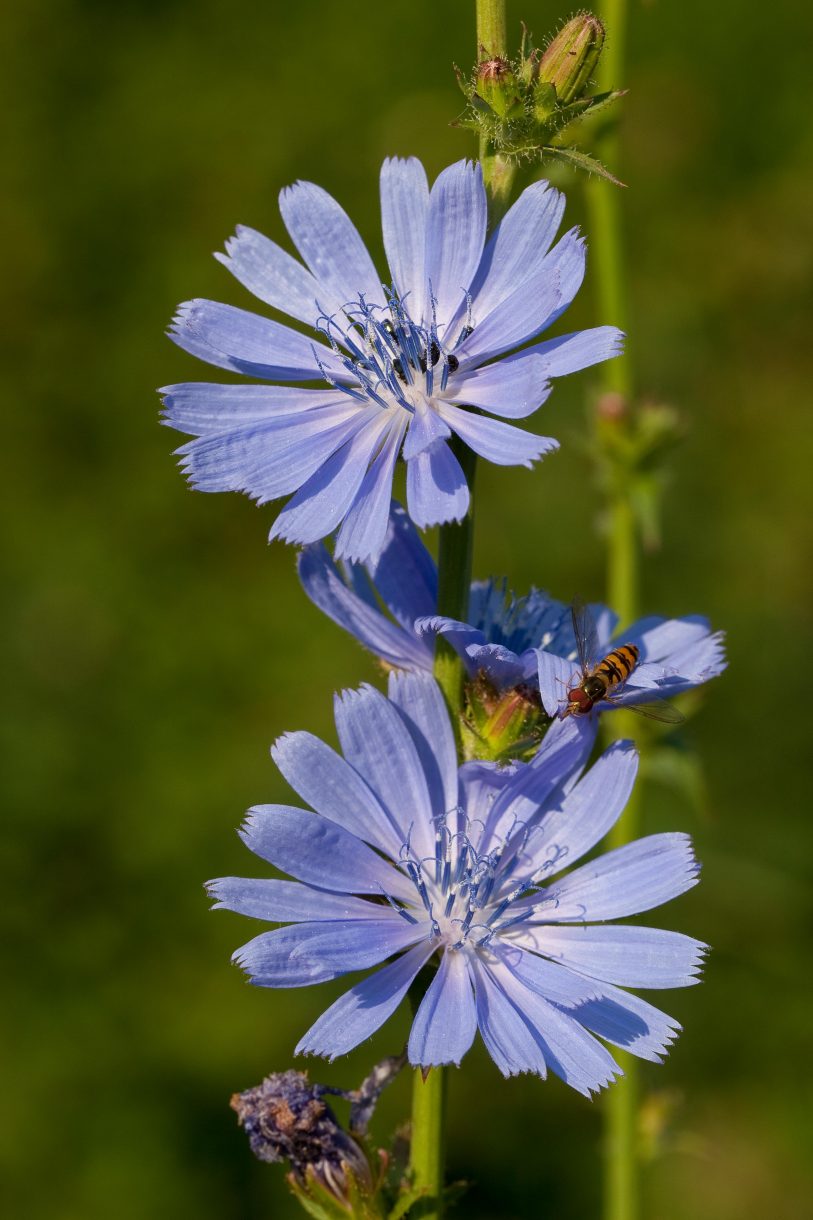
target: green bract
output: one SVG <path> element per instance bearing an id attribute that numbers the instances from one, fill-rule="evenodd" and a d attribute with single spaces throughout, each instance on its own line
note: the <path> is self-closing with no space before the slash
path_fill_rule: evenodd
<path id="1" fill-rule="evenodd" d="M 458 72 L 458 82 L 470 106 L 454 125 L 477 131 L 500 155 L 515 159 L 558 160 L 621 184 L 599 161 L 573 146 L 571 130 L 573 123 L 607 106 L 623 94 L 619 90 L 590 95 L 586 93 L 603 48 L 605 31 L 597 17 L 583 11 L 571 18 L 551 40 L 544 51 L 534 48 L 528 51 L 527 30 L 523 34 L 522 46 L 516 62 L 499 57 L 481 60 L 468 79 Z"/>

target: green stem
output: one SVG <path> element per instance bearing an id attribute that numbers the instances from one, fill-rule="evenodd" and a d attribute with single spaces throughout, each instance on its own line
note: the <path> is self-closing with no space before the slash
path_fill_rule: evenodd
<path id="1" fill-rule="evenodd" d="M 490 59 L 507 59 L 507 48 L 505 0 L 476 0 L 477 56 L 478 63 Z M 500 155 L 485 137 L 481 136 L 479 154 L 486 186 L 490 196 L 490 216 L 492 223 L 498 221 L 507 209 L 515 175 L 515 166 L 506 158 Z"/>
<path id="2" fill-rule="evenodd" d="M 447 1068 L 432 1068 L 424 1081 L 422 1069 L 416 1069 L 413 1082 L 412 1125 L 410 1160 L 414 1187 L 427 1193 L 411 1214 L 424 1220 L 441 1220 L 444 1212 L 443 1190 L 444 1180 L 446 1086 Z"/>
<path id="3" fill-rule="evenodd" d="M 639 1078 L 637 1060 L 622 1051 L 616 1056 L 626 1076 L 611 1088 L 605 1102 L 604 1220 L 640 1220 L 640 1159 L 638 1135 Z M 586 185 L 593 271 L 599 319 L 627 330 L 628 307 L 625 274 L 625 256 L 621 210 L 622 192 L 611 184 L 594 177 Z M 608 600 L 625 625 L 637 618 L 640 586 L 639 539 L 634 507 L 624 480 L 613 480 L 608 510 L 607 569 Z M 599 92 L 624 86 L 627 21 L 627 0 L 604 0 L 600 13 L 607 30 L 607 42 L 597 72 Z M 603 392 L 622 395 L 627 412 L 635 389 L 628 345 L 624 356 L 601 365 Z M 624 813 L 609 836 L 608 847 L 619 847 L 636 837 L 640 820 L 640 795 L 636 789 Z M 596 152 L 616 175 L 620 170 L 620 131 L 615 123 L 606 130 Z M 620 711 L 612 716 L 611 729 L 614 737 L 635 736 L 635 716 Z M 623 417 L 612 426 L 624 428 Z"/>
<path id="4" fill-rule="evenodd" d="M 441 526 L 439 532 L 438 559 L 438 589 L 437 614 L 467 622 L 472 569 L 474 529 L 474 485 L 476 470 L 476 455 L 456 437 L 450 441 L 450 446 L 461 465 L 470 491 L 469 509 L 463 521 Z M 461 657 L 442 636 L 437 636 L 434 669 L 435 676 L 445 696 L 456 730 L 462 705 L 465 670 Z"/>
<path id="5" fill-rule="evenodd" d="M 420 1069 L 415 1072 L 413 1086 L 410 1164 L 414 1187 L 425 1191 L 425 1197 L 413 1212 L 423 1220 L 442 1220 L 444 1209 L 445 1112 L 448 1068 L 432 1068 L 425 1080 Z M 449 443 L 462 468 L 470 493 L 469 509 L 462 522 L 442 525 L 439 531 L 437 614 L 465 621 L 468 614 L 473 555 L 476 455 L 455 436 Z M 463 709 L 465 671 L 462 660 L 442 636 L 437 636 L 434 673 L 446 700 L 457 737 L 458 752 L 461 757 L 460 722 Z M 476 0 L 477 58 L 506 57 L 506 37 L 505 0 Z M 514 177 L 514 167 L 481 140 L 480 156 L 485 184 L 489 194 L 490 218 L 493 224 L 506 210 Z"/>
<path id="6" fill-rule="evenodd" d="M 478 61 L 484 59 L 505 58 L 507 54 L 505 0 L 476 0 L 476 20 L 477 54 Z"/>

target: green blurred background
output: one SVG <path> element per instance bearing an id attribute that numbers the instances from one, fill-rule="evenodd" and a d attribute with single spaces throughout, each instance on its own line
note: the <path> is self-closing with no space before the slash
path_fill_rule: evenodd
<path id="1" fill-rule="evenodd" d="M 2 1177 L 7 1216 L 66 1219 L 296 1216 L 279 1171 L 253 1162 L 227 1103 L 230 1094 L 289 1064 L 294 1041 L 341 986 L 279 994 L 247 987 L 227 959 L 257 928 L 233 915 L 207 913 L 203 879 L 253 869 L 234 832 L 247 805 L 284 796 L 266 750 L 280 731 L 301 727 L 330 736 L 331 691 L 375 676 L 373 662 L 303 599 L 288 548 L 264 544 L 272 513 L 238 497 L 191 494 L 169 456 L 177 437 L 158 427 L 154 386 L 209 375 L 162 336 L 176 302 L 198 294 L 249 306 L 249 297 L 210 256 L 240 221 L 282 238 L 276 192 L 301 175 L 334 191 L 378 251 L 377 172 L 383 155 L 418 153 L 433 173 L 473 148 L 448 122 L 462 107 L 450 66 L 473 60 L 473 3 L 428 0 L 367 6 L 171 0 L 117 3 L 29 0 L 7 8 L 2 34 L 4 284 L 6 651 L 2 738 L 8 795 L 5 822 Z M 685 411 L 690 433 L 675 460 L 665 515 L 665 547 L 645 567 L 645 605 L 665 613 L 705 612 L 728 631 L 731 667 L 685 735 L 706 764 L 706 797 L 700 808 L 660 785 L 647 790 L 647 826 L 691 829 L 705 865 L 703 885 L 662 917 L 714 945 L 704 986 L 663 998 L 686 1027 L 666 1067 L 646 1069 L 653 1158 L 647 1172 L 646 1217 L 796 1220 L 813 1212 L 810 1164 L 810 806 L 806 764 L 811 586 L 809 421 L 813 138 L 807 117 L 813 9 L 790 0 L 761 5 L 633 4 L 625 173 L 635 356 L 644 391 Z M 503 1080 L 479 1049 L 452 1082 L 451 1174 L 477 1181 L 459 1211 L 472 1218 L 597 1215 L 601 1102 L 590 1104 L 555 1081 Z M 476 571 L 506 573 L 518 591 L 535 581 L 562 597 L 602 595 L 604 556 L 595 528 L 598 503 L 580 447 L 591 377 L 561 381 L 537 426 L 568 442 L 535 473 L 483 469 Z M 404 1034 L 403 1015 L 369 1046 L 318 1075 L 351 1085 Z M 523 16 L 539 39 L 566 10 L 529 0 L 508 6 L 512 32 Z M 409 1101 L 406 1080 L 385 1101 L 377 1131 L 385 1135 Z M 567 326 L 596 324 L 587 274 L 588 284 Z M 571 184 L 570 221 L 584 215 L 578 186 Z"/>

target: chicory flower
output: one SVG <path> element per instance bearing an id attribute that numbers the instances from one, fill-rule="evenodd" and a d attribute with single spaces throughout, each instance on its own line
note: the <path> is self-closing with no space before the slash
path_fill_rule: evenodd
<path id="1" fill-rule="evenodd" d="M 565 708 L 567 691 L 579 678 L 578 652 L 570 606 L 535 588 L 519 599 L 507 595 L 505 581 L 476 581 L 471 586 L 468 621 L 464 623 L 436 615 L 437 575 L 435 563 L 403 509 L 395 503 L 381 557 L 365 566 L 336 563 L 322 544 L 304 548 L 299 558 L 299 575 L 305 592 L 320 609 L 392 668 L 431 673 L 436 635 L 441 633 L 464 659 L 470 678 L 482 672 L 498 693 L 521 684 L 537 691 L 547 716 L 555 716 Z M 723 634 L 712 630 L 707 619 L 698 615 L 672 620 L 650 615 L 618 630 L 618 616 L 602 604 L 591 607 L 596 629 L 596 661 L 620 643 L 634 643 L 640 651 L 640 662 L 614 696 L 614 703 L 601 702 L 596 711 L 678 695 L 720 674 L 725 667 Z"/>
<path id="2" fill-rule="evenodd" d="M 336 724 L 342 755 L 305 731 L 284 735 L 271 751 L 280 771 L 312 811 L 284 804 L 252 809 L 240 834 L 253 853 L 295 879 L 226 877 L 209 884 L 217 906 L 285 926 L 263 932 L 234 955 L 256 986 L 289 989 L 379 967 L 355 983 L 318 1018 L 296 1050 L 335 1058 L 371 1036 L 396 1010 L 420 972 L 432 973 L 410 1028 L 409 1062 L 423 1068 L 461 1061 L 479 1031 L 492 1058 L 504 1074 L 553 1072 L 585 1095 L 608 1084 L 621 1071 L 603 1041 L 658 1061 L 679 1029 L 671 1018 L 623 988 L 672 988 L 696 983 L 704 945 L 678 932 L 604 922 L 655 908 L 696 884 L 698 866 L 684 834 L 655 834 L 580 864 L 621 815 L 635 780 L 638 759 L 630 742 L 617 742 L 585 771 L 594 735 L 566 720 L 551 728 L 531 764 L 458 763 L 451 724 L 439 687 L 426 675 L 391 673 L 388 698 L 368 686 L 336 698 Z"/>
<path id="3" fill-rule="evenodd" d="M 164 388 L 165 423 L 194 437 L 178 450 L 192 486 L 202 491 L 242 491 L 261 503 L 289 496 L 270 533 L 294 543 L 311 543 L 337 531 L 336 555 L 360 561 L 379 555 L 385 539 L 395 464 L 400 453 L 407 464 L 407 509 L 420 528 L 464 518 L 470 489 L 449 441 L 454 435 L 486 460 L 502 465 L 529 465 L 558 445 L 504 421 L 528 418 L 548 397 L 553 379 L 618 355 L 623 337 L 615 327 L 604 326 L 525 345 L 555 323 L 575 297 L 584 276 L 585 245 L 574 228 L 553 244 L 565 204 L 561 194 L 542 181 L 528 187 L 487 239 L 487 200 L 479 164 L 462 161 L 443 170 L 430 190 L 422 164 L 414 158 L 385 160 L 381 173 L 381 212 L 389 281 L 383 282 L 358 232 L 339 204 L 319 186 L 301 181 L 281 192 L 280 213 L 302 262 L 253 229 L 239 227 L 219 260 L 263 303 L 310 328 L 308 334 L 252 312 L 210 300 L 193 300 L 180 306 L 169 334 L 184 350 L 216 367 L 257 380 L 240 384 L 185 383 Z"/>

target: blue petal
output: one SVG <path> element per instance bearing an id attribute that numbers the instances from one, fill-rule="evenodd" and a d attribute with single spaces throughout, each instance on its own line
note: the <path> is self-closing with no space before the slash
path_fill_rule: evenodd
<path id="1" fill-rule="evenodd" d="M 474 979 L 477 1023 L 487 1050 L 501 1072 L 505 1077 L 531 1071 L 545 1079 L 547 1072 L 545 1060 L 540 1044 L 522 1015 L 510 1000 L 493 975 L 477 955 L 473 955 L 471 962 L 472 975 Z"/>
<path id="2" fill-rule="evenodd" d="M 391 622 L 380 612 L 372 608 L 345 585 L 341 579 L 327 551 L 321 543 L 303 549 L 298 560 L 299 576 L 306 594 L 325 614 L 386 662 L 399 668 L 432 670 L 432 651 L 413 633 Z"/>
<path id="3" fill-rule="evenodd" d="M 211 433 L 221 433 L 280 416 L 300 416 L 309 411 L 332 407 L 347 407 L 347 397 L 336 390 L 308 390 L 287 386 L 273 386 L 245 384 L 227 385 L 208 383 L 184 383 L 161 388 L 159 392 L 164 398 L 164 422 L 179 431 L 198 436 Z"/>
<path id="4" fill-rule="evenodd" d="M 583 1025 L 607 1041 L 625 1049 L 636 1056 L 660 1063 L 680 1030 L 680 1025 L 662 1011 L 638 997 L 607 984 L 596 984 L 601 994 L 579 1006 L 571 1015 Z"/>
<path id="5" fill-rule="evenodd" d="M 683 619 L 669 620 L 654 618 L 639 620 L 623 633 L 625 639 L 639 646 L 644 663 L 661 666 L 661 676 L 671 687 L 677 680 L 689 686 L 719 675 L 725 667 L 724 638 L 722 633 L 713 633 L 707 620 L 699 616 L 691 616 Z"/>
<path id="6" fill-rule="evenodd" d="M 556 808 L 549 811 L 528 837 L 526 849 L 528 859 L 537 868 L 548 868 L 552 874 L 563 867 L 569 867 L 585 854 L 609 831 L 623 811 L 631 793 L 638 767 L 638 756 L 631 742 L 615 742 L 573 787 Z"/>
<path id="7" fill-rule="evenodd" d="M 437 411 L 426 406 L 419 406 L 410 419 L 409 428 L 403 450 L 403 458 L 408 461 L 424 451 L 435 442 L 449 437 L 451 433 L 449 426 L 445 423 Z"/>
<path id="8" fill-rule="evenodd" d="M 585 265 L 584 243 L 575 229 L 565 235 L 547 256 L 535 276 L 525 281 L 486 318 L 476 319 L 473 332 L 457 350 L 461 370 L 485 361 L 527 341 L 552 324 L 572 302 L 583 280 Z"/>
<path id="9" fill-rule="evenodd" d="M 191 354 L 216 366 L 250 376 L 268 380 L 295 381 L 323 379 L 325 369 L 340 382 L 348 382 L 348 373 L 330 348 L 277 322 L 225 304 L 196 298 L 179 306 L 168 333 L 175 343 Z"/>
<path id="10" fill-rule="evenodd" d="M 281 538 L 296 543 L 312 543 L 331 533 L 343 519 L 358 493 L 369 463 L 381 441 L 383 431 L 389 427 L 389 421 L 378 414 L 360 428 L 343 447 L 331 456 L 296 493 L 279 514 L 269 533 L 269 539 Z"/>
<path id="11" fill-rule="evenodd" d="M 446 704 L 437 682 L 430 675 L 397 673 L 389 674 L 388 689 L 389 699 L 399 710 L 411 734 L 425 774 L 431 797 L 434 816 L 441 819 L 458 805 L 458 767 L 455 740 Z"/>
<path id="12" fill-rule="evenodd" d="M 681 649 L 674 650 L 663 662 L 665 669 L 675 671 L 675 677 L 666 678 L 666 686 L 671 687 L 674 682 L 681 682 L 689 685 L 704 682 L 719 675 L 725 670 L 727 662 L 725 654 L 724 633 L 717 632 Z"/>
<path id="13" fill-rule="evenodd" d="M 210 434 L 181 446 L 176 452 L 182 459 L 182 466 L 193 487 L 204 492 L 243 491 L 262 503 L 290 494 L 309 481 L 340 448 L 356 435 L 363 426 L 363 418 L 355 408 L 337 405 L 295 416 L 276 417 L 257 424 L 249 424 L 222 434 Z"/>
<path id="14" fill-rule="evenodd" d="M 442 635 L 464 660 L 470 676 L 482 669 L 499 690 L 517 684 L 525 679 L 525 668 L 517 654 L 505 646 L 485 643 L 486 636 L 480 629 L 447 617 L 434 615 L 418 619 L 415 624 L 416 633 L 426 636 Z"/>
<path id="15" fill-rule="evenodd" d="M 286 780 L 302 799 L 318 813 L 343 827 L 358 838 L 374 845 L 396 858 L 403 839 L 390 817 L 363 779 L 343 758 L 318 738 L 308 732 L 292 732 L 279 737 L 271 751 L 273 760 Z"/>
<path id="16" fill-rule="evenodd" d="M 483 409 L 501 417 L 518 419 L 527 417 L 546 401 L 552 389 L 544 361 L 537 356 L 523 352 L 497 361 L 484 367 L 470 367 L 450 379 L 444 398 L 456 403 Z"/>
<path id="17" fill-rule="evenodd" d="M 698 975 L 706 948 L 704 944 L 680 933 L 644 927 L 607 925 L 579 927 L 538 926 L 523 931 L 518 939 L 522 945 L 556 960 L 585 975 L 622 986 L 649 988 L 666 988 L 686 986 L 699 982 Z"/>
<path id="18" fill-rule="evenodd" d="M 438 969 L 415 1015 L 408 1043 L 408 1058 L 412 1065 L 425 1067 L 454 1063 L 458 1066 L 473 1042 L 477 1029 L 477 1017 L 467 954 L 446 948 Z"/>
<path id="19" fill-rule="evenodd" d="M 393 501 L 386 543 L 380 557 L 369 565 L 370 575 L 383 602 L 398 621 L 411 632 L 414 622 L 419 616 L 434 613 L 437 602 L 437 571 L 433 558 L 423 543 L 409 516 L 400 505 Z"/>
<path id="20" fill-rule="evenodd" d="M 531 848 L 539 839 L 546 840 L 544 832 L 550 818 L 556 817 L 556 812 L 545 814 L 542 826 L 532 834 L 532 829 L 545 812 L 546 804 L 554 795 L 558 795 L 562 786 L 574 771 L 578 771 L 583 764 L 585 753 L 584 742 L 576 725 L 553 735 L 548 731 L 532 763 L 518 771 L 499 793 L 494 801 L 486 823 L 481 842 L 481 850 L 485 850 L 489 842 L 502 839 L 516 823 L 519 828 L 512 839 L 513 850 L 535 862 L 538 853 Z M 539 856 L 539 868 L 544 858 L 544 854 Z"/>
<path id="21" fill-rule="evenodd" d="M 525 280 L 537 275 L 559 228 L 565 205 L 564 197 L 543 180 L 527 188 L 498 225 L 485 250 L 472 289 L 472 313 L 475 318 L 486 318 Z"/>
<path id="22" fill-rule="evenodd" d="M 506 968 L 510 970 L 524 985 L 561 1007 L 572 1008 L 588 1003 L 602 993 L 604 985 L 588 979 L 564 967 L 525 950 L 507 940 L 497 938 L 490 943 L 489 948 Z"/>
<path id="23" fill-rule="evenodd" d="M 663 666 L 644 663 L 639 663 L 635 667 L 629 681 L 625 683 L 620 693 L 632 691 L 633 699 L 637 702 L 641 690 L 658 690 L 665 675 Z M 613 699 L 618 698 L 619 695 L 614 694 Z"/>
<path id="24" fill-rule="evenodd" d="M 236 235 L 226 241 L 226 254 L 215 253 L 215 257 L 256 297 L 272 307 L 312 326 L 316 324 L 322 309 L 337 310 L 343 303 L 343 299 L 325 299 L 325 291 L 305 267 L 275 243 L 257 231 L 242 225 L 237 227 Z M 321 298 L 321 309 L 316 303 Z"/>
<path id="25" fill-rule="evenodd" d="M 526 679 L 525 667 L 521 659 L 510 649 L 502 645 L 488 644 L 481 646 L 471 644 L 467 649 L 467 655 L 472 667 L 476 671 L 482 671 L 499 691 L 518 685 Z"/>
<path id="26" fill-rule="evenodd" d="M 565 922 L 595 922 L 632 915 L 648 910 L 672 899 L 697 883 L 699 867 L 693 853 L 690 837 L 684 834 L 658 834 L 648 836 L 609 852 L 569 874 L 562 880 L 539 893 L 531 904 L 542 921 Z"/>
<path id="27" fill-rule="evenodd" d="M 336 538 L 335 556 L 353 562 L 373 559 L 381 553 L 387 538 L 394 469 L 403 433 L 403 423 L 399 420 L 391 427 L 383 445 L 366 472 L 360 488 L 344 520 Z"/>
<path id="28" fill-rule="evenodd" d="M 530 468 L 534 461 L 558 448 L 558 442 L 551 438 L 537 436 L 505 423 L 465 411 L 446 403 L 440 403 L 438 409 L 442 417 L 473 451 L 487 460 L 500 465 L 524 465 Z"/>
<path id="29" fill-rule="evenodd" d="M 416 158 L 384 160 L 381 171 L 380 186 L 383 239 L 388 262 L 396 290 L 413 319 L 419 320 L 423 317 L 426 280 L 425 264 L 426 236 L 429 203 L 429 190 L 425 170 Z"/>
<path id="30" fill-rule="evenodd" d="M 615 326 L 602 326 L 569 334 L 541 342 L 526 349 L 517 357 L 518 361 L 527 360 L 538 361 L 547 377 L 559 377 L 579 371 L 622 354 L 625 335 Z"/>
<path id="31" fill-rule="evenodd" d="M 461 161 L 447 168 L 438 176 L 431 190 L 428 209 L 425 272 L 435 302 L 438 322 L 441 329 L 452 317 L 468 289 L 477 270 L 483 250 L 487 223 L 487 203 L 481 167 L 478 162 Z M 432 320 L 429 310 L 425 309 L 424 314 L 427 324 Z"/>
<path id="32" fill-rule="evenodd" d="M 499 965 L 493 968 L 493 973 L 512 1002 L 517 1007 L 533 1030 L 549 1068 L 567 1084 L 586 1096 L 610 1084 L 615 1077 L 623 1074 L 609 1052 L 570 1015 L 563 1012 L 521 981 L 506 967 Z"/>
<path id="33" fill-rule="evenodd" d="M 503 946 L 498 942 L 494 950 L 525 985 L 565 1010 L 579 1023 L 613 1044 L 621 1046 L 642 1058 L 660 1061 L 681 1027 L 674 1020 L 644 1000 L 610 985 L 584 976 L 560 964 L 552 962 L 514 946 Z"/>
<path id="34" fill-rule="evenodd" d="M 566 703 L 567 692 L 573 685 L 578 676 L 578 668 L 573 662 L 544 649 L 536 649 L 537 677 L 542 704 L 547 714 L 552 717 L 557 715 Z"/>
<path id="35" fill-rule="evenodd" d="M 408 902 L 417 900 L 414 887 L 396 868 L 351 833 L 320 815 L 289 806 L 267 805 L 252 808 L 240 833 L 247 846 L 261 858 L 306 884 L 347 893 L 388 894 Z"/>
<path id="36" fill-rule="evenodd" d="M 250 977 L 255 986 L 288 987 L 309 985 L 329 980 L 350 972 L 375 966 L 393 954 L 425 938 L 429 928 L 425 925 L 411 924 L 380 907 L 381 915 L 376 919 L 293 924 L 261 934 L 235 952 L 233 959 Z"/>
<path id="37" fill-rule="evenodd" d="M 461 793 L 461 802 L 469 823 L 478 822 L 484 825 L 492 804 L 497 794 L 524 765 L 514 762 L 504 765 L 489 762 L 474 761 L 462 764 L 459 770 L 459 781 Z"/>
<path id="38" fill-rule="evenodd" d="M 254 918 L 280 923 L 309 921 L 365 919 L 375 918 L 381 914 L 381 907 L 358 898 L 316 889 L 298 882 L 277 879 L 226 877 L 208 882 L 206 887 L 211 897 L 215 900 L 213 909 L 225 909 Z"/>
<path id="39" fill-rule="evenodd" d="M 346 691 L 335 699 L 336 727 L 344 756 L 375 792 L 400 830 L 402 844 L 410 837 L 420 854 L 426 854 L 434 848 L 432 805 L 426 778 L 412 737 L 398 710 L 378 691 L 364 684 L 358 691 Z"/>
<path id="40" fill-rule="evenodd" d="M 384 305 L 384 296 L 380 280 L 366 247 L 354 225 L 340 205 L 322 188 L 312 183 L 300 181 L 280 193 L 280 210 L 286 227 L 295 245 L 320 285 L 324 285 L 333 299 L 343 303 L 354 301 L 363 293 L 369 305 Z M 320 299 L 319 304 L 326 311 L 331 305 Z"/>
<path id="41" fill-rule="evenodd" d="M 615 645 L 612 638 L 618 625 L 618 615 L 607 607 L 599 603 L 591 603 L 589 608 L 596 631 L 596 640 L 600 650 L 607 652 Z M 568 635 L 572 638 L 572 631 L 568 630 Z M 615 643 L 623 642 L 619 640 Z"/>
<path id="42" fill-rule="evenodd" d="M 475 666 L 469 659 L 469 649 L 473 647 L 482 647 L 485 643 L 485 637 L 482 631 L 465 623 L 441 615 L 432 615 L 418 618 L 415 623 L 415 631 L 419 636 L 433 638 L 441 634 L 456 652 L 467 661 L 467 667 L 471 677 L 475 671 Z"/>
<path id="43" fill-rule="evenodd" d="M 301 1039 L 295 1050 L 297 1054 L 317 1054 L 332 1058 L 347 1053 L 373 1034 L 397 1009 L 419 971 L 435 950 L 435 944 L 431 942 L 416 945 L 402 956 L 356 984 L 327 1009 Z"/>
<path id="44" fill-rule="evenodd" d="M 444 441 L 438 441 L 407 463 L 407 498 L 409 514 L 418 526 L 422 528 L 463 519 L 468 511 L 470 495 L 464 474 L 457 459 Z"/>

